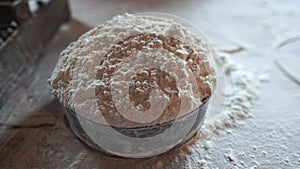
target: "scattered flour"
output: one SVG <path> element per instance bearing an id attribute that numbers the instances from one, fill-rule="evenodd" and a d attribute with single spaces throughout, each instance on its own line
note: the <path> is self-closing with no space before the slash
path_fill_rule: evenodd
<path id="1" fill-rule="evenodd" d="M 232 61 L 228 55 L 220 54 L 220 58 L 221 58 L 226 75 L 227 85 L 231 85 L 229 89 L 225 91 L 226 98 L 225 101 L 225 106 L 223 112 L 217 116 L 214 117 L 207 120 L 203 127 L 199 132 L 199 136 L 195 142 L 188 146 L 189 153 L 193 155 L 187 155 L 185 160 L 187 161 L 185 167 L 189 169 L 198 168 L 208 168 L 215 159 L 213 157 L 209 157 L 214 160 L 205 160 L 208 158 L 203 157 L 204 152 L 208 151 L 212 148 L 215 143 L 211 140 L 206 140 L 207 136 L 209 136 L 213 133 L 229 133 L 226 131 L 231 131 L 230 129 L 238 126 L 241 121 L 253 116 L 250 112 L 251 109 L 257 99 L 258 93 L 259 79 L 255 79 L 255 73 L 246 70 L 246 69 Z M 228 150 L 228 152 L 224 155 L 224 159 L 228 162 L 233 164 L 237 168 L 245 168 L 243 161 L 236 161 L 236 154 L 231 151 L 233 150 Z M 254 161 L 252 166 L 248 166 L 248 168 L 258 168 L 259 164 Z M 258 149 L 255 145 L 252 149 Z M 204 139 L 200 139 L 203 137 Z M 198 165 L 201 163 L 202 165 Z"/>

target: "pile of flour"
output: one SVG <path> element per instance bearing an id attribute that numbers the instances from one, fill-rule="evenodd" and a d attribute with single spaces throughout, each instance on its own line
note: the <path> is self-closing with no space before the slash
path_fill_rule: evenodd
<path id="1" fill-rule="evenodd" d="M 147 16 L 139 15 L 126 14 L 119 15 L 94 28 L 81 36 L 78 40 L 70 44 L 61 54 L 58 62 L 49 80 L 53 92 L 64 106 L 89 119 L 105 123 L 101 113 L 109 113 L 117 119 L 121 116 L 115 111 L 105 111 L 104 108 L 115 105 L 116 108 L 130 110 L 118 112 L 136 112 L 124 106 L 130 105 L 128 95 L 129 79 L 140 70 L 152 67 L 158 68 L 169 73 L 176 81 L 177 86 L 180 93 L 181 104 L 180 109 L 180 116 L 186 114 L 199 107 L 202 103 L 202 99 L 210 95 L 212 89 L 215 85 L 215 77 L 214 71 L 209 62 L 211 51 L 210 47 L 199 35 L 192 33 L 189 29 L 173 20 L 154 16 Z M 131 43 L 136 45 L 143 44 L 142 50 L 134 50 L 134 45 L 129 50 L 124 51 L 130 53 L 130 56 L 122 58 L 106 59 L 111 58 L 110 53 L 117 53 L 112 49 L 124 50 L 120 42 L 125 43 Z M 160 92 L 152 92 L 152 100 L 158 101 L 157 106 L 153 105 L 154 112 L 158 112 L 169 98 L 164 94 Z M 136 42 L 124 41 L 131 37 L 139 36 L 142 34 L 153 34 L 162 36 L 161 40 L 155 40 L 145 43 L 145 40 L 137 41 L 133 38 Z M 101 78 L 97 78 L 98 74 L 105 71 L 114 72 L 113 77 L 107 73 L 102 73 Z M 112 99 L 109 98 L 110 92 L 104 93 L 102 89 L 107 89 L 112 88 Z M 114 121 L 114 124 L 123 124 L 122 120 Z M 151 48 L 149 46 L 159 45 L 160 47 Z M 176 40 L 169 42 L 172 38 Z M 167 118 L 164 122 L 171 119 Z M 162 41 L 166 38 L 166 42 Z M 178 38 L 178 43 L 175 42 Z"/>

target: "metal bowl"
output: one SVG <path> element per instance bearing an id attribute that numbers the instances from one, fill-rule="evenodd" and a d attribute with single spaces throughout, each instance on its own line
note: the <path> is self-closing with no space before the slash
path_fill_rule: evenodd
<path id="1" fill-rule="evenodd" d="M 99 123 L 86 118 L 76 113 L 68 108 L 64 107 L 65 113 L 71 130 L 79 139 L 92 148 L 107 155 L 120 157 L 139 158 L 143 158 L 152 156 L 160 154 L 165 152 L 171 149 L 184 143 L 192 137 L 202 125 L 204 121 L 208 103 L 209 99 L 205 99 L 200 107 L 190 113 L 178 118 L 171 121 L 160 124 L 145 127 L 125 128 L 120 128 Z M 115 141 L 113 146 L 118 147 L 119 152 L 108 151 L 104 148 L 95 143 L 93 140 L 82 126 L 84 121 L 85 128 L 92 128 L 96 134 L 100 136 L 105 141 L 109 142 L 111 140 L 105 140 L 105 138 L 113 137 L 110 132 L 107 132 L 112 128 L 116 131 L 120 133 L 129 137 L 136 138 L 148 138 L 156 136 L 156 139 L 151 141 L 150 145 L 163 145 L 156 148 L 151 149 L 151 148 L 146 151 L 142 151 L 143 147 L 140 147 L 140 145 L 133 143 L 127 142 L 126 146 L 123 146 L 124 140 L 119 140 L 120 144 L 118 146 Z M 173 137 L 166 137 L 160 133 L 162 133 L 171 127 L 172 125 L 175 129 L 169 131 L 168 135 Z M 141 152 L 128 152 L 129 146 L 131 150 L 132 149 L 141 149 Z M 186 132 L 185 137 L 180 136 L 181 132 Z M 191 124 L 192 122 L 192 127 L 186 124 Z M 187 132 L 185 131 L 190 130 Z"/>

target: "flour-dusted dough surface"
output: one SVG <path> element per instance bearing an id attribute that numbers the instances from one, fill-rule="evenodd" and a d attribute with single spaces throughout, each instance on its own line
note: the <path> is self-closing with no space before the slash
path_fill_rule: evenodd
<path id="1" fill-rule="evenodd" d="M 116 16 L 110 20 L 84 34 L 76 41 L 72 43 L 60 54 L 60 58 L 49 80 L 52 88 L 52 92 L 58 97 L 61 103 L 75 112 L 89 119 L 102 123 L 108 123 L 111 125 L 120 127 L 129 126 L 135 127 L 145 125 L 152 125 L 169 121 L 186 114 L 197 108 L 202 104 L 202 100 L 210 96 L 216 82 L 213 69 L 209 65 L 207 58 L 211 51 L 208 46 L 199 36 L 192 34 L 189 29 L 172 20 L 151 16 L 143 16 L 128 14 Z M 127 112 L 126 117 L 133 117 L 137 113 L 144 113 L 141 119 L 136 120 L 144 123 L 139 123 L 133 122 L 137 119 L 130 120 L 126 120 L 121 113 Z M 157 69 L 143 78 L 141 73 L 148 69 Z M 160 79 L 166 78 L 170 80 L 163 82 Z M 150 80 L 152 76 L 156 76 L 156 79 Z M 137 75 L 140 76 L 140 81 L 137 80 Z M 160 90 L 150 91 L 151 88 Z M 157 70 L 163 71 L 157 74 Z M 135 76 L 136 80 L 131 81 Z M 159 118 L 160 112 L 163 113 Z M 160 84 L 156 83 L 160 80 Z M 173 86 L 169 86 L 172 82 Z M 103 115 L 106 117 L 104 121 Z"/>

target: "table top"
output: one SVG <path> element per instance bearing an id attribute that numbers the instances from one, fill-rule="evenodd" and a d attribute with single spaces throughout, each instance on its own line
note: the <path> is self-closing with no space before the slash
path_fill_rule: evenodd
<path id="1" fill-rule="evenodd" d="M 296 57 L 300 48 L 299 38 L 300 34 L 300 1 L 296 0 L 281 1 L 247 0 L 242 1 L 234 0 L 223 1 L 219 0 L 144 0 L 140 1 L 136 0 L 70 0 L 70 6 L 73 17 L 66 25 L 62 26 L 47 48 L 47 52 L 37 65 L 32 76 L 11 94 L 7 102 L 0 111 L 0 168 L 139 168 L 186 168 L 190 167 L 209 168 L 300 168 L 300 89 L 299 81 L 300 75 L 298 64 L 300 60 Z M 104 156 L 91 150 L 77 139 L 63 123 L 62 111 L 59 104 L 49 92 L 49 87 L 46 81 L 56 63 L 59 52 L 80 35 L 88 30 L 93 26 L 98 25 L 117 14 L 122 14 L 126 12 L 161 12 L 174 14 L 187 19 L 204 32 L 217 50 L 225 52 L 234 60 L 250 71 L 255 71 L 267 76 L 267 82 L 260 84 L 258 101 L 251 111 L 253 117 L 245 120 L 238 126 L 227 131 L 214 134 L 209 141 L 209 148 L 199 154 L 193 152 L 185 153 L 181 150 L 173 150 L 162 155 L 145 159 L 121 159 Z M 194 161 L 187 161 L 183 156 L 193 156 Z"/>

